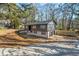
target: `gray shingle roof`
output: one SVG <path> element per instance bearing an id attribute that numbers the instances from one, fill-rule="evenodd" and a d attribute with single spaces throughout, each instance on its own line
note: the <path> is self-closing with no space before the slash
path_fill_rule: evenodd
<path id="1" fill-rule="evenodd" d="M 42 24 L 47 24 L 52 20 L 47 20 L 49 21 L 37 21 L 35 22 L 31 21 L 33 22 L 30 21 L 25 24 L 27 25 L 31 25 Z"/>

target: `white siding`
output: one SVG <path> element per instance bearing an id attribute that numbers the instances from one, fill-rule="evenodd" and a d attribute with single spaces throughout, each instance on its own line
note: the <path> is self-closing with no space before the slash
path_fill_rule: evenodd
<path id="1" fill-rule="evenodd" d="M 51 20 L 51 22 L 49 22 L 47 28 L 48 28 L 49 36 L 53 34 L 54 34 L 55 28 L 54 24 Z"/>

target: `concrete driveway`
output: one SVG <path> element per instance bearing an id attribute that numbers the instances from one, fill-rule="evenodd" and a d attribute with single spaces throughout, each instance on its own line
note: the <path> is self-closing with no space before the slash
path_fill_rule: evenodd
<path id="1" fill-rule="evenodd" d="M 69 41 L 65 42 L 61 42 L 49 43 L 40 44 L 34 45 L 30 45 L 25 47 L 17 48 L 0 48 L 0 55 L 3 56 L 79 56 L 79 42 L 78 41 L 74 41 L 68 42 Z"/>

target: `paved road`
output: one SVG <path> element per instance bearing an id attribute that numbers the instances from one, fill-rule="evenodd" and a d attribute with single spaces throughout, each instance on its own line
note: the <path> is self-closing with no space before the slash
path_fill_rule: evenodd
<path id="1" fill-rule="evenodd" d="M 32 45 L 24 47 L 18 48 L 0 48 L 0 55 L 7 56 L 79 56 L 79 42 L 77 41 L 72 41 L 74 42 L 70 41 L 72 42 L 64 42 L 50 43 L 44 44 Z"/>

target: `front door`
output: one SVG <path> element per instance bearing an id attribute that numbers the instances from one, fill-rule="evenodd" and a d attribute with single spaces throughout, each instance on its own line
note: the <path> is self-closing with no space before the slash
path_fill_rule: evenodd
<path id="1" fill-rule="evenodd" d="M 28 29 L 31 33 L 31 26 L 29 24 Z"/>

